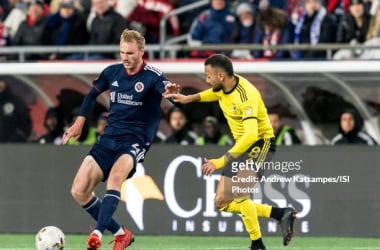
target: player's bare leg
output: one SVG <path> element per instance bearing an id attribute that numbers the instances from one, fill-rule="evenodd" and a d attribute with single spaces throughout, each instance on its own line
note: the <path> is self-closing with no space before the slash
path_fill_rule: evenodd
<path id="1" fill-rule="evenodd" d="M 109 199 L 112 201 L 107 209 L 107 211 L 99 215 L 106 217 L 112 216 L 116 209 L 116 207 L 120 198 L 120 191 L 122 184 L 127 178 L 129 174 L 132 170 L 134 165 L 134 161 L 132 157 L 128 154 L 124 154 L 116 161 L 111 170 L 107 183 L 107 193 L 104 199 Z M 134 240 L 132 233 L 123 226 L 115 233 L 114 245 L 113 250 L 122 250 L 128 247 Z M 103 229 L 107 223 L 104 219 Z M 99 218 L 100 222 L 103 218 Z"/>
<path id="2" fill-rule="evenodd" d="M 98 183 L 103 179 L 103 173 L 102 171 L 92 156 L 87 156 L 83 161 L 74 179 L 71 191 L 72 195 L 77 202 L 97 221 L 99 216 L 100 210 L 102 203 L 100 199 L 96 197 L 93 191 Z M 101 245 L 101 241 L 102 233 L 98 232 L 96 233 L 91 233 L 90 237 L 87 240 L 87 248 L 91 250 L 95 249 L 99 249 Z M 110 231 L 115 233 L 119 230 L 124 233 L 119 224 L 112 218 L 106 228 Z"/>
<path id="3" fill-rule="evenodd" d="M 96 186 L 103 178 L 103 174 L 100 168 L 92 156 L 86 156 L 83 161 L 74 179 L 71 190 L 72 197 L 78 202 L 79 205 L 83 206 L 89 202 L 94 196 L 93 192 Z"/>
<path id="4" fill-rule="evenodd" d="M 224 176 L 222 176 L 219 181 L 218 183 L 214 201 L 217 208 L 220 209 L 221 209 L 227 206 L 232 202 L 234 198 L 230 188 L 232 185 L 231 178 Z M 227 184 L 227 188 L 226 186 Z"/>
<path id="5" fill-rule="evenodd" d="M 93 192 L 96 186 L 103 178 L 103 174 L 100 168 L 92 156 L 86 156 L 81 165 L 74 179 L 71 190 L 71 193 L 74 199 L 96 220 L 99 213 L 100 206 L 100 202 Z M 87 249 L 92 250 L 96 250 L 100 248 L 101 244 L 101 237 L 93 232 L 87 240 Z"/>

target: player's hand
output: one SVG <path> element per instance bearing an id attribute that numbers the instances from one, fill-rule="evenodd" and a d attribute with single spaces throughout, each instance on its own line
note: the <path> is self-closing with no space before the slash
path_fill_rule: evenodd
<path id="1" fill-rule="evenodd" d="M 190 102 L 187 97 L 186 95 L 180 94 L 168 94 L 163 97 L 167 98 L 171 98 L 173 101 L 174 102 L 180 103 L 182 104 L 186 104 Z"/>
<path id="2" fill-rule="evenodd" d="M 81 134 L 82 130 L 85 120 L 85 118 L 83 117 L 78 116 L 73 125 L 67 129 L 64 133 L 62 137 L 62 144 L 66 145 L 70 138 L 74 138 L 74 141 L 77 141 L 79 138 Z"/>
<path id="3" fill-rule="evenodd" d="M 174 94 L 178 94 L 180 89 L 180 85 L 179 85 L 175 83 L 171 83 L 171 82 L 165 85 L 165 91 L 162 95 L 166 98 L 169 98 L 165 96 L 168 96 L 166 95 Z"/>
<path id="4" fill-rule="evenodd" d="M 204 158 L 205 163 L 203 164 L 201 169 L 203 173 L 207 176 L 208 176 L 212 175 L 215 170 L 216 170 L 216 166 L 215 165 L 212 161 L 213 160 L 209 160 L 206 158 Z"/>
<path id="5" fill-rule="evenodd" d="M 76 128 L 72 126 L 73 127 L 68 128 L 64 133 L 62 139 L 62 144 L 67 144 L 67 142 L 71 139 L 69 138 L 74 138 L 74 141 L 77 141 L 79 138 L 81 134 L 82 133 L 78 132 Z"/>

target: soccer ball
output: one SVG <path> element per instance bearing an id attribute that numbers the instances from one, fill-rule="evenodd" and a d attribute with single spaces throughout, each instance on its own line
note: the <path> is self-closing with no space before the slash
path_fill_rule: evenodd
<path id="1" fill-rule="evenodd" d="M 39 231 L 36 236 L 36 246 L 37 250 L 62 250 L 64 249 L 65 239 L 64 233 L 58 228 L 54 226 L 46 226 L 39 230 Z"/>

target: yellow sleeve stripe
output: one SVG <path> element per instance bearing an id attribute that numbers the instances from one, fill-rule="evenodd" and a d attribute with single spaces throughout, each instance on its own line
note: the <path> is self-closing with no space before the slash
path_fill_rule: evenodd
<path id="1" fill-rule="evenodd" d="M 248 100 L 246 93 L 242 86 L 238 85 L 237 88 L 236 88 L 240 95 L 241 100 L 243 103 Z"/>
<path id="2" fill-rule="evenodd" d="M 243 121 L 250 119 L 254 119 L 258 120 L 258 118 L 253 116 L 251 117 L 249 117 L 243 118 Z"/>

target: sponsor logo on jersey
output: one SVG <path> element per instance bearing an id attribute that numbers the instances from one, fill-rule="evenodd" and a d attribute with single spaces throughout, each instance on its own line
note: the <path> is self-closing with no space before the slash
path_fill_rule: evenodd
<path id="1" fill-rule="evenodd" d="M 116 98 L 115 99 L 116 95 L 116 92 L 114 91 L 113 90 L 110 94 L 110 96 L 111 102 L 115 102 Z"/>
<path id="2" fill-rule="evenodd" d="M 253 111 L 252 107 L 249 107 L 245 108 L 244 112 L 246 116 L 248 116 L 252 115 Z"/>
<path id="3" fill-rule="evenodd" d="M 133 95 L 129 95 L 125 93 L 117 93 L 116 97 L 114 92 L 113 92 L 112 91 L 111 96 L 111 101 L 114 102 L 116 101 L 117 103 L 129 105 L 136 106 L 142 106 L 143 104 L 143 102 L 137 101 L 135 100 Z M 113 93 L 113 95 L 112 97 L 112 93 Z"/>
<path id="4" fill-rule="evenodd" d="M 134 85 L 136 86 L 134 87 L 136 92 L 142 92 L 144 89 L 144 84 L 142 82 L 138 82 Z"/>
<path id="5" fill-rule="evenodd" d="M 119 87 L 118 81 L 115 81 L 111 83 L 111 86 Z"/>

